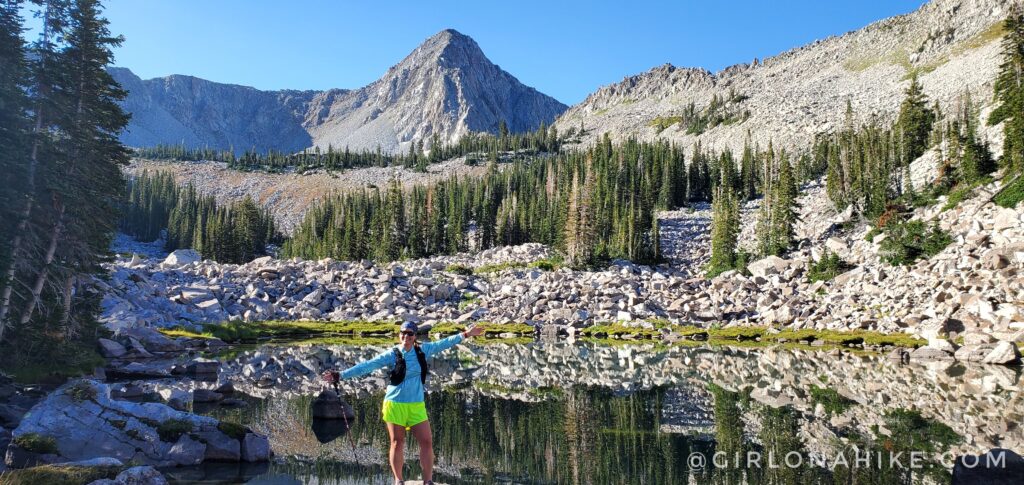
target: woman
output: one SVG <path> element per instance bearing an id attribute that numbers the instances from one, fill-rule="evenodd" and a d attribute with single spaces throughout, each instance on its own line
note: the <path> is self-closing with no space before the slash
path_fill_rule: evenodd
<path id="1" fill-rule="evenodd" d="M 343 371 L 340 377 L 347 379 L 362 376 L 380 368 L 391 367 L 391 384 L 387 388 L 383 404 L 383 416 L 390 438 L 390 464 L 397 485 L 402 485 L 405 433 L 410 430 L 419 445 L 421 466 L 425 485 L 432 485 L 432 470 L 434 458 L 431 428 L 427 417 L 424 399 L 424 385 L 427 373 L 423 371 L 427 358 L 454 346 L 466 339 L 484 333 L 481 327 L 473 326 L 463 332 L 438 341 L 416 345 L 417 326 L 410 321 L 400 326 L 399 345 L 368 360 Z"/>

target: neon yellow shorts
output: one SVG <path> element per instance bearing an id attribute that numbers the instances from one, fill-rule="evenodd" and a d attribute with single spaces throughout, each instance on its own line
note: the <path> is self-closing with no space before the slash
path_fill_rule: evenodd
<path id="1" fill-rule="evenodd" d="M 413 426 L 429 420 L 428 419 L 424 402 L 406 403 L 383 400 L 382 418 L 384 422 L 405 426 L 407 431 Z"/>

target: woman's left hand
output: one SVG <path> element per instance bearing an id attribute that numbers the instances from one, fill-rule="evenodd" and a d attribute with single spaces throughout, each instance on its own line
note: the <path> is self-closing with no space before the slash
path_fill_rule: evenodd
<path id="1" fill-rule="evenodd" d="M 484 329 L 477 325 L 473 325 L 467 329 L 464 333 L 464 337 L 468 338 L 478 336 L 484 334 Z"/>

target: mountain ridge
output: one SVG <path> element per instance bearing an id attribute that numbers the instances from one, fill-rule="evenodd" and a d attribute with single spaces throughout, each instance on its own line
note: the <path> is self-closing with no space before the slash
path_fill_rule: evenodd
<path id="1" fill-rule="evenodd" d="M 406 150 L 411 144 L 437 135 L 442 142 L 453 142 L 470 131 L 496 132 L 500 122 L 505 121 L 511 131 L 529 131 L 543 123 L 550 124 L 567 106 L 523 83 L 490 61 L 472 38 L 448 28 L 426 40 L 377 80 L 361 88 L 349 89 L 264 91 L 248 86 L 213 82 L 189 75 L 175 75 L 143 80 L 126 68 L 110 68 L 112 74 L 130 93 L 122 105 L 134 115 L 121 140 L 131 146 L 151 146 L 159 143 L 222 148 L 297 151 L 310 147 L 368 150 L 380 149 L 391 153 Z"/>
<path id="2" fill-rule="evenodd" d="M 965 90 L 985 104 L 991 97 L 991 84 L 999 63 L 999 28 L 1012 0 L 932 0 L 910 13 L 882 19 L 847 33 L 826 37 L 761 60 L 731 65 L 713 73 L 705 68 L 660 65 L 598 89 L 560 116 L 556 124 L 560 130 L 582 125 L 595 137 L 607 132 L 616 137 L 664 138 L 688 147 L 700 141 L 703 146 L 741 150 L 750 129 L 750 140 L 765 147 L 769 141 L 797 148 L 808 146 L 817 134 L 832 132 L 842 120 L 847 99 L 852 103 L 859 124 L 874 116 L 880 121 L 893 121 L 911 74 L 917 73 L 930 99 L 939 101 L 944 111 L 954 106 Z M 707 109 L 713 98 L 728 99 L 731 92 L 742 98 L 730 106 L 735 116 L 728 122 L 694 133 L 677 121 L 691 102 L 697 111 Z"/>

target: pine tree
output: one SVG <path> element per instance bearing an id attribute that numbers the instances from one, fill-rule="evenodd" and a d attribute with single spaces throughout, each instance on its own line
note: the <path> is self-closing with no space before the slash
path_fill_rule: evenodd
<path id="1" fill-rule="evenodd" d="M 897 121 L 897 125 L 901 150 L 900 152 L 899 167 L 907 166 L 926 151 L 929 145 L 929 138 L 935 118 L 935 114 L 928 106 L 928 101 L 919 82 L 916 73 L 911 78 L 911 82 L 905 93 L 905 98 L 901 105 Z"/>
<path id="2" fill-rule="evenodd" d="M 778 194 L 776 190 L 776 172 L 773 143 L 769 142 L 769 146 L 763 157 L 762 198 L 755 229 L 758 245 L 758 253 L 762 255 L 774 254 L 774 247 L 772 239 L 773 221 L 774 210 L 773 212 L 774 201 Z"/>
<path id="3" fill-rule="evenodd" d="M 124 187 L 120 167 L 128 162 L 127 150 L 116 137 L 127 123 L 128 116 L 117 103 L 127 95 L 105 69 L 113 62 L 112 48 L 120 45 L 122 38 L 111 36 L 97 0 L 77 0 L 70 10 L 66 47 L 60 56 L 65 85 L 63 95 L 68 102 L 68 116 L 60 120 L 63 133 L 58 149 L 62 162 L 49 167 L 48 197 L 52 206 L 49 212 L 49 225 L 45 232 L 46 248 L 26 305 L 21 315 L 21 323 L 27 325 L 38 305 L 44 284 L 52 277 L 61 280 L 67 277 L 67 272 L 90 272 L 97 269 L 98 255 L 108 251 L 110 236 L 117 225 L 116 210 Z M 55 260 L 62 264 L 53 267 Z"/>
<path id="4" fill-rule="evenodd" d="M 840 151 L 837 143 L 830 143 L 826 142 L 827 163 L 826 186 L 826 191 L 830 199 L 835 207 L 840 210 L 845 209 L 848 204 L 848 193 L 843 190 L 845 183 L 843 176 L 843 169 L 841 160 L 839 155 Z"/>
<path id="5" fill-rule="evenodd" d="M 706 273 L 707 277 L 712 278 L 723 272 L 734 268 L 737 262 L 736 251 L 739 232 L 739 203 L 732 187 L 724 184 L 719 186 L 712 202 L 711 254 Z"/>
<path id="6" fill-rule="evenodd" d="M 798 217 L 796 200 L 798 193 L 795 177 L 786 152 L 782 151 L 780 157 L 777 180 L 773 190 L 774 194 L 771 212 L 770 247 L 766 254 L 780 255 L 792 247 L 795 239 L 795 224 Z"/>
<path id="7" fill-rule="evenodd" d="M 1011 10 L 1004 23 L 1005 35 L 1002 42 L 1003 60 L 994 85 L 995 96 L 1000 105 L 989 115 L 988 124 L 993 125 L 1004 122 L 1004 138 L 1003 153 L 1000 163 L 1010 173 L 1018 174 L 1024 172 L 1024 116 L 1020 115 L 1024 112 L 1024 7 L 1018 2 Z"/>
<path id="8" fill-rule="evenodd" d="M 29 282 L 19 279 L 18 269 L 32 266 L 30 252 L 27 247 L 33 234 L 29 229 L 29 222 L 42 194 L 37 191 L 38 181 L 50 139 L 51 118 L 63 109 L 59 106 L 60 98 L 55 95 L 60 78 L 59 68 L 56 64 L 57 48 L 54 42 L 62 33 L 63 26 L 66 22 L 67 10 L 63 3 L 53 0 L 43 2 L 42 9 L 43 16 L 41 37 L 31 50 L 35 58 L 30 67 L 30 82 L 33 86 L 31 104 L 32 118 L 31 143 L 20 183 L 22 188 L 23 199 L 15 209 L 15 228 L 5 238 L 8 260 L 4 277 L 0 282 L 4 286 L 0 299 L 0 338 L 10 323 L 13 287 L 17 284 L 27 286 Z M 3 8 L 4 24 L 12 28 L 11 32 L 5 35 L 5 56 L 18 55 L 20 49 L 20 30 L 13 26 L 21 21 L 18 16 L 20 4 L 10 3 Z M 10 80 L 19 85 L 19 62 L 12 59 L 11 71 L 5 65 L 4 71 L 15 78 Z M 16 112 L 18 105 L 14 104 L 12 113 Z"/>
<path id="9" fill-rule="evenodd" d="M 976 124 L 977 115 L 972 103 L 969 92 L 965 92 L 963 99 L 963 104 L 958 125 L 960 126 L 963 133 L 955 135 L 960 146 L 959 163 L 961 180 L 969 184 L 977 181 L 995 170 L 995 165 L 987 145 L 978 139 Z"/>
<path id="10" fill-rule="evenodd" d="M 34 177 L 26 163 L 29 157 L 31 122 L 29 111 L 30 101 L 26 95 L 30 81 L 25 48 L 21 35 L 20 1 L 0 1 L 0 67 L 0 130 L 0 200 L 5 201 L 0 206 L 0 275 L 0 287 L 3 293 L 3 310 L 0 314 L 0 341 L 2 341 L 6 325 L 6 312 L 9 306 L 13 285 L 17 284 L 15 260 L 20 257 L 15 253 L 22 244 L 22 232 L 27 226 L 27 219 L 20 219 L 22 208 L 35 196 L 29 192 L 34 185 Z"/>
<path id="11" fill-rule="evenodd" d="M 756 195 L 756 165 L 752 148 L 750 145 L 750 136 L 748 131 L 748 135 L 745 141 L 741 161 L 741 187 L 740 195 L 743 200 L 753 200 Z"/>
<path id="12" fill-rule="evenodd" d="M 593 258 L 594 240 L 593 224 L 594 220 L 592 195 L 595 182 L 595 176 L 592 158 L 588 157 L 587 162 L 583 168 L 585 172 L 584 181 L 580 182 L 579 170 L 574 171 L 572 189 L 570 196 L 568 213 L 566 221 L 566 263 L 574 267 L 582 267 L 591 263 Z"/>

